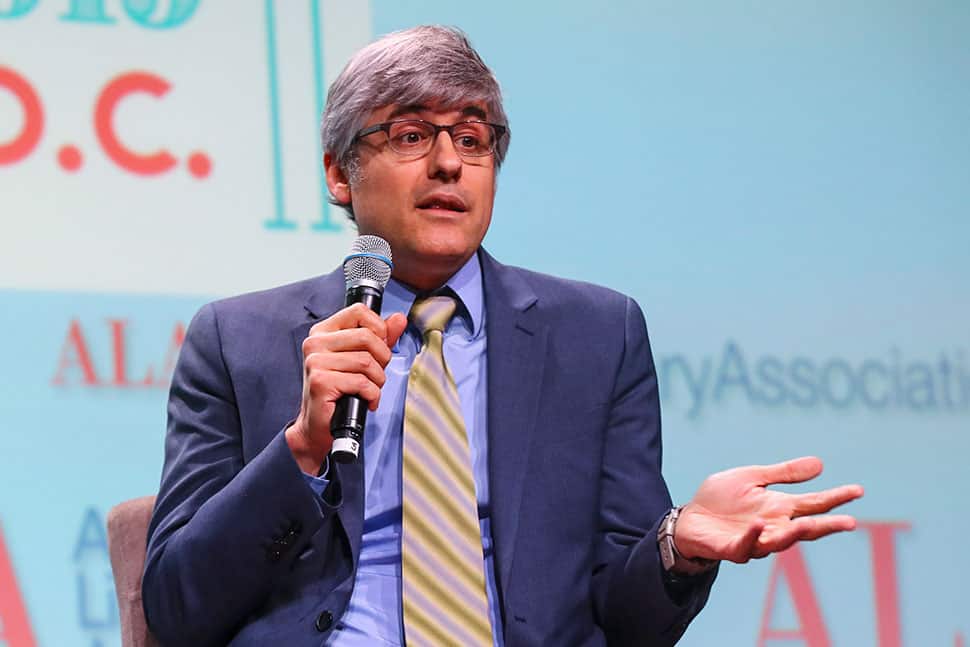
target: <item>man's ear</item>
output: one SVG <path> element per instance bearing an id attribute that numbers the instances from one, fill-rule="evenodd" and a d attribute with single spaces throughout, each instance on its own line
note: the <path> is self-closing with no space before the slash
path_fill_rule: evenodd
<path id="1" fill-rule="evenodd" d="M 333 157 L 331 153 L 325 153 L 323 160 L 327 184 L 329 190 L 332 196 L 342 205 L 351 205 L 351 191 L 349 179 L 343 170 Z"/>

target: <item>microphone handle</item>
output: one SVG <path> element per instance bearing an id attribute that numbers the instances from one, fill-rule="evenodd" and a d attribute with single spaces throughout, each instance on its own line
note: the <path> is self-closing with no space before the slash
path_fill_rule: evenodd
<path id="1" fill-rule="evenodd" d="M 344 395 L 337 401 L 331 421 L 331 432 L 333 439 L 331 456 L 337 463 L 353 463 L 359 461 L 359 458 L 368 408 L 368 403 L 357 395 Z M 383 289 L 374 285 L 366 284 L 358 284 L 348 287 L 346 295 L 346 306 L 362 303 L 376 313 L 380 314 L 382 302 Z"/>

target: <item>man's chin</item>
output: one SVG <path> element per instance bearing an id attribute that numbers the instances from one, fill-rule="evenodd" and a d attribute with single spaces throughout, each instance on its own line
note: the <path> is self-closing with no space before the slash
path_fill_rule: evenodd
<path id="1" fill-rule="evenodd" d="M 403 250 L 399 254 L 392 248 L 394 256 L 394 277 L 422 290 L 438 288 L 461 268 L 475 252 L 477 248 L 470 249 L 466 246 L 457 247 L 441 246 L 411 250 Z"/>

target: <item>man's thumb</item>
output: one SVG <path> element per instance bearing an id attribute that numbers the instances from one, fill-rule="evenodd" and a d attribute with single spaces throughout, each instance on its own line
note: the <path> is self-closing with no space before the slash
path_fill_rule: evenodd
<path id="1" fill-rule="evenodd" d="M 387 346 L 392 349 L 407 326 L 408 321 L 406 316 L 402 313 L 395 313 L 386 319 L 387 333 Z"/>

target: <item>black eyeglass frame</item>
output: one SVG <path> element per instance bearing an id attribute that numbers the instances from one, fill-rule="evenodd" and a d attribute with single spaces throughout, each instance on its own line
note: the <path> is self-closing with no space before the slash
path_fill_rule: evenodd
<path id="1" fill-rule="evenodd" d="M 446 132 L 454 143 L 454 128 L 469 124 L 479 124 L 486 125 L 492 128 L 495 134 L 489 151 L 480 155 L 475 155 L 464 152 L 458 151 L 460 156 L 478 158 L 486 157 L 495 153 L 499 142 L 508 131 L 507 126 L 480 120 L 467 120 L 448 125 L 439 125 L 429 121 L 420 119 L 401 119 L 380 123 L 360 130 L 354 137 L 354 141 L 378 132 L 384 132 L 387 138 L 388 144 L 394 151 L 390 141 L 390 130 L 392 126 L 402 123 L 419 123 L 428 125 L 435 131 L 431 139 L 432 145 L 442 131 Z M 395 150 L 397 154 L 408 155 L 406 154 Z"/>

